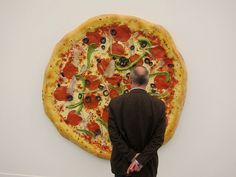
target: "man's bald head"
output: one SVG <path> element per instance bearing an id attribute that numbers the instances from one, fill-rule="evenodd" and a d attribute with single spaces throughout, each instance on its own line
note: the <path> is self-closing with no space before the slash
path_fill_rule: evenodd
<path id="1" fill-rule="evenodd" d="M 147 67 L 141 66 L 136 66 L 132 68 L 131 67 L 130 78 L 132 81 L 134 83 L 138 85 L 146 85 L 148 82 L 149 77 L 148 76 L 149 74 L 147 69 L 145 68 Z"/>

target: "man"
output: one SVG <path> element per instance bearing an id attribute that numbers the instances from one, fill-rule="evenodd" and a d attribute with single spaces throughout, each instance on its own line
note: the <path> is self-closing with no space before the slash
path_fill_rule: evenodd
<path id="1" fill-rule="evenodd" d="M 108 106 L 109 109 L 108 130 L 113 149 L 110 161 L 112 173 L 114 173 L 116 177 L 130 176 L 135 177 L 156 177 L 158 166 L 158 156 L 157 151 L 163 143 L 166 126 L 165 104 L 160 100 L 148 94 L 145 89 L 148 82 L 148 70 L 143 66 L 136 66 L 131 69 L 130 76 L 131 87 L 130 92 L 112 99 Z"/>

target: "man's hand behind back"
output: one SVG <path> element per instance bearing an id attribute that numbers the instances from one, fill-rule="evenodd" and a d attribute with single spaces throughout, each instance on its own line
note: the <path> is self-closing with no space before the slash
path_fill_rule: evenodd
<path id="1" fill-rule="evenodd" d="M 139 172 L 141 169 L 138 164 L 137 161 L 133 161 L 130 165 L 127 171 L 127 174 L 129 174 L 135 171 L 135 172 Z"/>
<path id="2" fill-rule="evenodd" d="M 130 165 L 127 170 L 127 174 L 129 174 L 135 171 L 135 172 L 139 172 L 141 170 L 142 166 L 143 165 L 140 165 L 136 159 L 136 157 L 141 153 L 137 153 L 133 159 L 132 158 L 132 163 Z"/>

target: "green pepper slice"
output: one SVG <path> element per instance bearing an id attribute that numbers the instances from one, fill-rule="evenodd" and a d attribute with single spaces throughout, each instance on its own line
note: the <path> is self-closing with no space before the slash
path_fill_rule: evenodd
<path id="1" fill-rule="evenodd" d="M 149 78 L 153 77 L 154 76 L 161 75 L 165 75 L 166 77 L 166 81 L 167 83 L 170 79 L 170 74 L 168 72 L 164 71 L 162 72 L 160 72 L 149 74 Z"/>
<path id="2" fill-rule="evenodd" d="M 123 57 L 126 58 L 126 57 L 121 55 L 115 54 L 109 54 L 110 56 L 119 58 Z"/>
<path id="3" fill-rule="evenodd" d="M 145 52 L 141 55 L 134 61 L 127 66 L 125 67 L 120 67 L 116 65 L 115 66 L 118 71 L 122 71 L 130 69 L 132 66 L 139 62 L 142 58 L 146 56 L 147 52 Z"/>
<path id="4" fill-rule="evenodd" d="M 78 103 L 74 104 L 72 104 L 65 107 L 71 109 L 72 109 L 77 107 L 82 104 L 82 100 L 81 99 Z"/>
<path id="5" fill-rule="evenodd" d="M 140 44 L 144 42 L 148 44 L 146 45 L 149 47 L 152 45 L 150 41 L 146 38 L 142 38 L 138 40 Z"/>
<path id="6" fill-rule="evenodd" d="M 77 130 L 83 133 L 84 133 L 89 136 L 95 137 L 94 133 L 91 132 L 87 130 L 83 129 L 76 128 L 78 129 Z"/>
<path id="7" fill-rule="evenodd" d="M 107 129 L 108 127 L 107 123 L 105 123 L 102 119 L 98 118 L 95 120 Z"/>
<path id="8" fill-rule="evenodd" d="M 125 89 L 124 85 L 120 85 L 120 87 L 116 87 L 112 85 L 109 85 L 109 87 L 111 87 L 113 89 L 117 90 L 121 96 L 124 92 L 124 87 Z"/>
<path id="9" fill-rule="evenodd" d="M 92 44 L 88 46 L 87 57 L 87 69 L 91 68 L 90 67 L 90 62 L 92 54 L 95 50 L 97 46 L 96 45 L 94 42 L 93 44 Z"/>
<path id="10" fill-rule="evenodd" d="M 76 113 L 79 114 L 81 111 L 83 107 L 83 105 L 82 103 L 78 109 L 77 109 Z"/>
<path id="11" fill-rule="evenodd" d="M 165 93 L 159 94 L 161 93 L 156 93 L 148 92 L 148 94 L 157 96 L 159 99 L 166 98 L 164 97 L 168 96 L 169 92 L 168 94 L 168 91 L 163 92 Z"/>

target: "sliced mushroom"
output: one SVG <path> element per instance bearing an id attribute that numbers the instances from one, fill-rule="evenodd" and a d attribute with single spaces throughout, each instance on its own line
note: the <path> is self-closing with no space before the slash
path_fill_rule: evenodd
<path id="1" fill-rule="evenodd" d="M 73 95 L 73 92 L 76 81 L 76 77 L 74 76 L 73 76 L 69 86 L 67 90 L 67 93 L 71 95 Z"/>
<path id="2" fill-rule="evenodd" d="M 107 77 L 112 77 L 113 73 L 114 75 L 115 67 L 115 61 L 113 60 L 112 59 L 104 72 L 104 76 Z"/>

